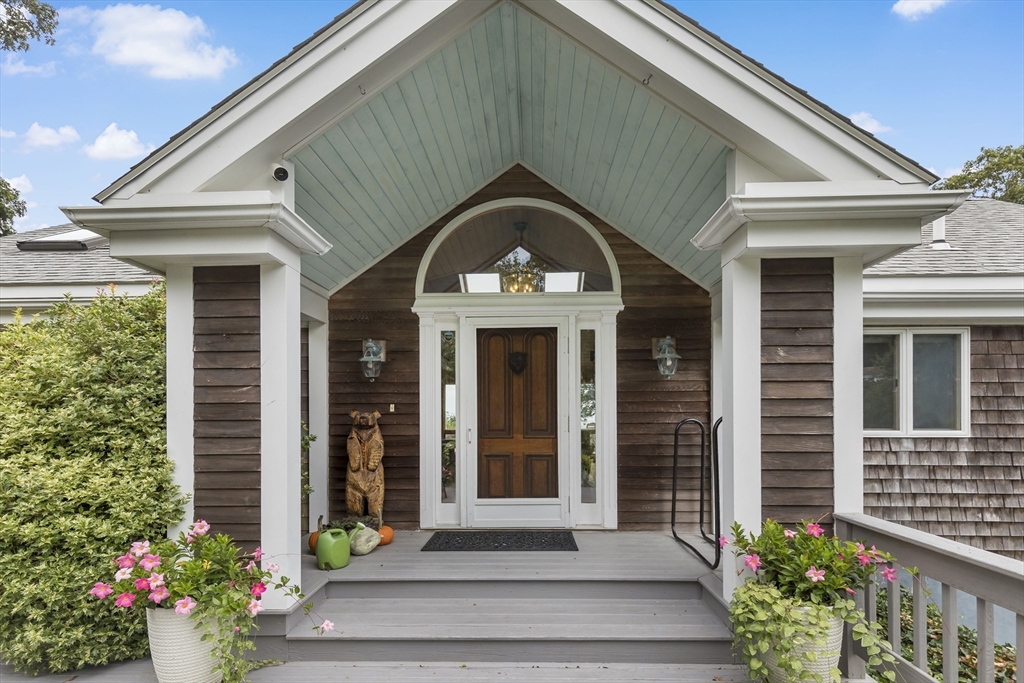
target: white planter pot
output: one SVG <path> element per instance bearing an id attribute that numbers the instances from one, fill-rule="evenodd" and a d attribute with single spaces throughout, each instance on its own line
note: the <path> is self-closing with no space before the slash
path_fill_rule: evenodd
<path id="1" fill-rule="evenodd" d="M 818 651 L 818 656 L 815 662 L 804 662 L 804 669 L 811 673 L 820 675 L 824 681 L 829 681 L 832 669 L 838 666 L 842 641 L 844 622 L 841 618 L 833 616 L 829 620 L 826 645 L 822 647 L 812 642 L 808 642 L 793 648 L 790 655 L 795 656 L 804 654 L 811 651 Z M 765 656 L 765 661 L 768 671 L 768 683 L 790 683 L 790 679 L 787 674 L 776 666 L 775 654 L 773 649 L 769 649 Z"/>
<path id="2" fill-rule="evenodd" d="M 211 656 L 214 642 L 201 640 L 204 630 L 196 628 L 197 623 L 186 615 L 178 614 L 171 609 L 146 609 L 151 656 L 159 683 L 220 683 L 223 674 L 211 672 L 216 662 Z"/>

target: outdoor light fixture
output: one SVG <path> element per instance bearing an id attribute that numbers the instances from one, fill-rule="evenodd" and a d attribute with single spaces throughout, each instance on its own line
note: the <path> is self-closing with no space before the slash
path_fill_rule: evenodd
<path id="1" fill-rule="evenodd" d="M 372 382 L 379 376 L 382 364 L 385 359 L 385 352 L 386 342 L 367 339 L 363 344 L 363 355 L 360 359 L 364 375 Z"/>
<path id="2" fill-rule="evenodd" d="M 680 356 L 676 353 L 675 342 L 672 336 L 667 336 L 661 339 L 656 339 L 652 340 L 653 351 L 652 356 L 656 361 L 658 369 L 662 376 L 667 379 L 676 373 Z"/>

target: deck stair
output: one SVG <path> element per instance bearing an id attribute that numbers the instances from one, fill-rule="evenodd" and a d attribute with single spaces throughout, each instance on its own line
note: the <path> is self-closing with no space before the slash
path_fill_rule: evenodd
<path id="1" fill-rule="evenodd" d="M 430 532 L 399 532 L 395 542 L 334 572 L 305 572 L 304 583 L 315 604 L 316 623 L 325 618 L 335 623 L 335 632 L 317 635 L 310 619 L 292 617 L 274 629 L 280 638 L 261 630 L 261 655 L 293 662 L 410 662 L 430 668 L 464 664 L 480 671 L 529 661 L 543 667 L 525 680 L 577 680 L 564 672 L 579 665 L 599 676 L 610 669 L 591 668 L 596 664 L 648 666 L 653 681 L 660 675 L 684 681 L 679 665 L 700 677 L 705 668 L 712 673 L 705 680 L 730 680 L 741 670 L 732 658 L 724 606 L 714 594 L 717 578 L 676 544 L 667 533 L 575 532 L 580 552 L 526 552 L 420 553 Z"/>

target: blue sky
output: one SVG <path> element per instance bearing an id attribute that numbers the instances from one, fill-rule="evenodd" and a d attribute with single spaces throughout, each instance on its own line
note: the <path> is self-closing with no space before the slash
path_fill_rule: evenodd
<path id="1" fill-rule="evenodd" d="M 0 173 L 22 191 L 30 207 L 18 230 L 66 222 L 57 206 L 93 203 L 90 198 L 132 165 L 344 10 L 349 2 L 220 0 L 203 2 L 175 1 L 158 5 L 96 2 L 53 2 L 62 15 L 56 46 L 35 45 L 29 52 L 3 56 L 0 73 Z M 858 0 L 854 1 L 678 0 L 679 9 L 750 56 L 840 112 L 849 115 L 890 144 L 941 175 L 957 169 L 981 147 L 1024 143 L 1024 0 Z"/>

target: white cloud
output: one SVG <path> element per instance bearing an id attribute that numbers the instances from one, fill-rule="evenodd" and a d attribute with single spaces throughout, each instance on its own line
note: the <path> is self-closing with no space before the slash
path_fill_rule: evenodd
<path id="1" fill-rule="evenodd" d="M 877 120 L 867 111 L 852 113 L 850 117 L 854 124 L 875 135 L 893 130 L 892 128 L 881 123 Z"/>
<path id="2" fill-rule="evenodd" d="M 0 127 L 0 139 L 5 138 L 12 138 L 17 137 L 16 132 L 7 130 Z"/>
<path id="3" fill-rule="evenodd" d="M 56 130 L 52 128 L 46 127 L 34 122 L 25 134 L 24 137 L 25 146 L 29 148 L 48 147 L 56 147 L 61 145 L 78 141 L 80 137 L 77 131 L 71 126 L 63 126 Z"/>
<path id="4" fill-rule="evenodd" d="M 25 63 L 23 59 L 15 57 L 13 54 L 8 53 L 2 63 L 0 63 L 0 74 L 7 76 L 17 76 L 21 75 L 47 77 L 53 76 L 56 72 L 56 63 L 51 61 L 40 65 L 29 65 Z"/>
<path id="5" fill-rule="evenodd" d="M 150 5 L 117 4 L 96 11 L 86 7 L 70 8 L 70 18 L 75 21 L 87 23 L 95 35 L 92 52 L 103 57 L 108 63 L 141 69 L 149 76 L 160 79 L 186 79 L 217 78 L 239 61 L 233 50 L 224 46 L 214 46 L 201 40 L 209 36 L 209 30 L 200 17 L 187 15 L 179 10 Z M 61 10 L 61 19 L 69 17 L 69 10 Z"/>
<path id="6" fill-rule="evenodd" d="M 23 195 L 33 191 L 33 187 L 31 182 L 25 174 L 11 178 L 5 178 L 11 186 L 21 194 Z"/>
<path id="7" fill-rule="evenodd" d="M 892 6 L 891 10 L 902 17 L 911 20 L 917 20 L 924 16 L 932 13 L 948 3 L 950 0 L 899 0 Z"/>
<path id="8" fill-rule="evenodd" d="M 32 223 L 28 221 L 32 220 L 27 216 L 23 217 L 17 218 L 14 219 L 14 225 L 15 231 L 21 233 L 51 227 L 46 223 Z"/>
<path id="9" fill-rule="evenodd" d="M 120 129 L 115 122 L 110 124 L 96 139 L 94 143 L 85 145 L 82 149 L 91 158 L 103 160 L 112 159 L 128 159 L 138 157 L 154 149 L 152 145 L 147 146 L 140 141 L 135 131 Z"/>

